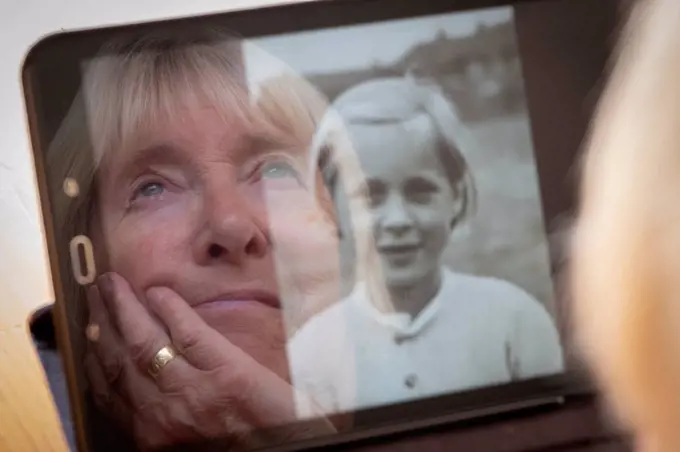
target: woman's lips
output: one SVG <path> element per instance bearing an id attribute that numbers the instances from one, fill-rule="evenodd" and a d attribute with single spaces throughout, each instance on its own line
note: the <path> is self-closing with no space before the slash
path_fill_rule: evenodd
<path id="1" fill-rule="evenodd" d="M 272 293 L 259 291 L 237 291 L 226 293 L 216 296 L 194 305 L 195 308 L 206 308 L 210 307 L 221 308 L 237 308 L 249 306 L 254 304 L 266 306 L 271 308 L 280 309 L 281 303 L 278 297 Z"/>

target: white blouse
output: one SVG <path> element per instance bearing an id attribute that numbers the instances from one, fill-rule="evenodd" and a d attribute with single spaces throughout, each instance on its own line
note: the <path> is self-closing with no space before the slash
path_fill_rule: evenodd
<path id="1" fill-rule="evenodd" d="M 560 373 L 564 370 L 563 355 L 557 330 L 552 319 L 542 305 L 527 293 L 510 283 L 498 279 L 458 274 L 443 268 L 442 285 L 438 294 L 414 320 L 402 313 L 381 313 L 371 305 L 362 286 L 357 286 L 349 296 L 308 321 L 289 343 L 288 350 L 293 385 L 302 396 L 297 399 L 297 413 L 300 418 L 319 416 L 318 408 L 327 414 L 385 405 L 540 376 Z M 309 404 L 308 397 L 314 400 L 318 406 L 313 409 Z"/>

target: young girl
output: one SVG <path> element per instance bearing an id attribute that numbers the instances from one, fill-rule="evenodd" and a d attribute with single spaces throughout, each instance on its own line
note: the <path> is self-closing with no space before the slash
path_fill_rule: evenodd
<path id="1" fill-rule="evenodd" d="M 454 229 L 470 215 L 474 194 L 474 183 L 461 149 L 471 145 L 465 129 L 449 103 L 437 90 L 400 78 L 373 80 L 350 89 L 335 102 L 333 111 L 346 131 L 346 147 L 358 157 L 358 168 L 340 168 L 341 181 L 333 190 L 344 238 L 354 235 L 356 244 L 347 248 L 365 251 L 354 260 L 362 266 L 353 289 L 345 299 L 310 320 L 294 338 L 289 348 L 293 384 L 303 393 L 307 393 L 329 413 L 372 407 L 562 372 L 563 364 L 561 345 L 554 323 L 540 303 L 517 286 L 498 279 L 456 273 L 442 265 L 442 254 Z M 327 146 L 342 154 L 342 144 L 326 142 Z M 305 407 L 300 405 L 298 415 L 306 416 Z M 359 234 L 369 230 L 369 240 Z"/>

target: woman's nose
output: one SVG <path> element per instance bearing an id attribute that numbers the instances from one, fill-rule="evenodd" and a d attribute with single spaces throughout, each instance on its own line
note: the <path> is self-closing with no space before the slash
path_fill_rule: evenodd
<path id="1" fill-rule="evenodd" d="M 392 197 L 383 205 L 380 217 L 380 226 L 385 230 L 395 235 L 402 235 L 409 231 L 413 226 L 413 221 L 403 201 L 400 197 Z"/>
<path id="2" fill-rule="evenodd" d="M 205 217 L 202 229 L 199 233 L 196 241 L 195 252 L 197 261 L 204 265 L 217 262 L 227 262 L 238 266 L 249 259 L 260 258 L 266 255 L 269 241 L 266 232 L 264 221 L 260 222 L 246 200 L 233 189 L 234 192 L 207 199 L 203 208 Z"/>

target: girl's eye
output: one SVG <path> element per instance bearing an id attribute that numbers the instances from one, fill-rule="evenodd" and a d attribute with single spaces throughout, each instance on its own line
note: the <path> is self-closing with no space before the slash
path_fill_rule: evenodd
<path id="1" fill-rule="evenodd" d="M 287 163 L 278 161 L 280 162 L 275 162 L 267 163 L 262 166 L 260 170 L 261 177 L 265 179 L 269 179 L 298 178 L 299 176 L 298 172 L 293 168 L 293 166 Z"/>
<path id="2" fill-rule="evenodd" d="M 383 182 L 376 180 L 368 180 L 366 184 L 366 194 L 368 198 L 369 203 L 371 207 L 376 207 L 383 204 L 388 194 L 388 187 Z"/>
<path id="3" fill-rule="evenodd" d="M 416 177 L 407 181 L 403 188 L 404 197 L 411 202 L 419 204 L 429 204 L 435 196 L 440 190 L 436 183 L 435 183 L 430 180 L 420 177 Z"/>
<path id="4" fill-rule="evenodd" d="M 142 197 L 153 197 L 158 196 L 164 193 L 165 189 L 161 183 L 155 182 L 151 182 L 141 185 L 135 192 L 135 198 Z"/>

